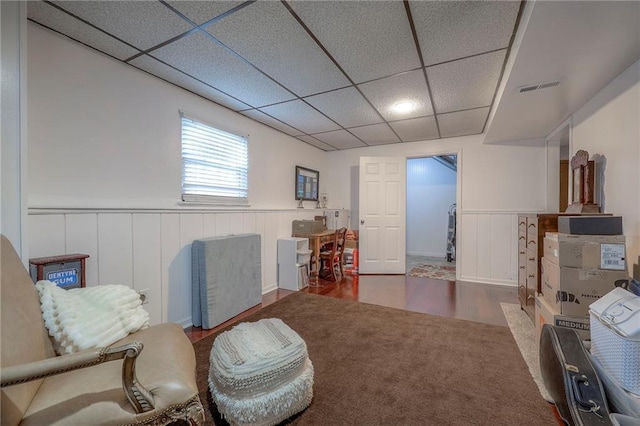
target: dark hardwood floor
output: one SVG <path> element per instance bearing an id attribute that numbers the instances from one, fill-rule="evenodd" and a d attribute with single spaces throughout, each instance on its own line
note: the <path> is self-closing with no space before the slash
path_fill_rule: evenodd
<path id="1" fill-rule="evenodd" d="M 503 326 L 508 326 L 499 303 L 518 303 L 516 288 L 459 281 L 448 281 L 399 275 L 346 275 L 340 282 L 320 280 L 318 286 L 309 287 L 301 291 L 333 297 L 441 316 L 458 318 Z M 199 340 L 292 293 L 292 291 L 278 289 L 263 295 L 262 304 L 248 310 L 215 328 L 206 330 L 196 327 L 191 327 L 185 330 L 192 342 Z"/>

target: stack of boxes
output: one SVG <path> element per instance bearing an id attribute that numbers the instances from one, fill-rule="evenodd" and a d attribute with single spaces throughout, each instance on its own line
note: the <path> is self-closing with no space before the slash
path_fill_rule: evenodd
<path id="1" fill-rule="evenodd" d="M 343 261 L 345 272 L 354 275 L 358 274 L 358 230 L 348 230 L 345 239 L 345 246 L 343 256 Z"/>
<path id="2" fill-rule="evenodd" d="M 589 339 L 589 305 L 615 288 L 626 284 L 628 280 L 625 258 L 625 238 L 622 234 L 622 218 L 618 216 L 559 216 L 558 221 L 558 232 L 547 232 L 544 239 L 544 256 L 541 263 L 542 293 L 536 296 L 536 312 L 535 321 L 538 342 L 543 323 L 575 329 L 583 339 Z"/>

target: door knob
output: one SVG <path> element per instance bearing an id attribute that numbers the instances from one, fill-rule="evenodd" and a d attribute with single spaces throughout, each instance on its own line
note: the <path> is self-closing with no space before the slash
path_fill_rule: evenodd
<path id="1" fill-rule="evenodd" d="M 366 222 L 364 220 L 360 220 L 360 224 L 364 224 Z"/>

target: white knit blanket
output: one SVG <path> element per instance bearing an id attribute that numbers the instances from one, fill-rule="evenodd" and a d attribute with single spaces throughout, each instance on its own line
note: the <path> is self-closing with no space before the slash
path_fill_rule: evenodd
<path id="1" fill-rule="evenodd" d="M 39 294 L 44 321 L 49 333 L 55 340 L 55 349 L 58 354 L 71 353 L 95 347 L 107 346 L 149 325 L 149 315 L 142 307 L 139 295 L 132 289 L 123 285 L 104 285 L 93 287 L 66 290 L 59 287 L 54 282 L 43 280 L 37 282 L 36 287 Z"/>

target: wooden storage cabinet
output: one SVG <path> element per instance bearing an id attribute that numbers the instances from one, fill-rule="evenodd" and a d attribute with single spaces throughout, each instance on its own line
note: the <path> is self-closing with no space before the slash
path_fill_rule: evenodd
<path id="1" fill-rule="evenodd" d="M 543 255 L 544 239 L 546 232 L 557 232 L 557 219 L 562 214 L 533 214 L 519 215 L 518 220 L 518 297 L 522 308 L 533 321 L 535 313 L 535 297 L 536 293 L 541 293 L 540 268 L 541 259 Z"/>

